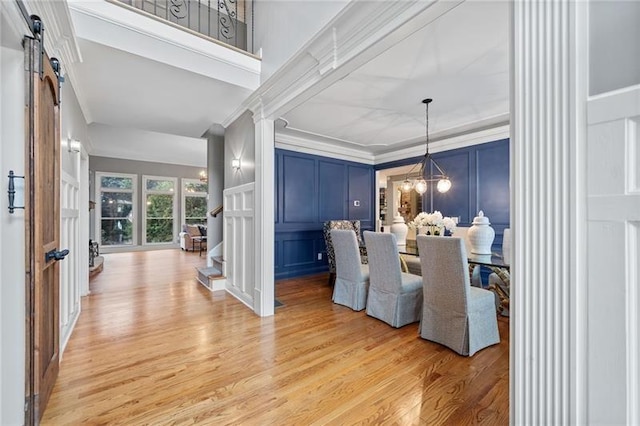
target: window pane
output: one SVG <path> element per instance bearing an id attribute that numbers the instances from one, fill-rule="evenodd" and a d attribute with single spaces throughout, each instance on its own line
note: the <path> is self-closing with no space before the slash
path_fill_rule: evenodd
<path id="1" fill-rule="evenodd" d="M 199 217 L 197 218 L 206 217 L 207 211 L 207 202 L 206 197 L 194 197 L 185 197 L 185 217 L 188 218 Z"/>
<path id="2" fill-rule="evenodd" d="M 130 220 L 126 219 L 103 219 L 101 222 L 101 245 L 130 245 L 133 243 L 132 234 L 132 224 Z"/>
<path id="3" fill-rule="evenodd" d="M 174 181 L 170 180 L 158 180 L 148 179 L 146 185 L 146 190 L 163 191 L 174 191 Z"/>
<path id="4" fill-rule="evenodd" d="M 207 193 L 208 191 L 208 183 L 203 183 L 189 182 L 185 184 L 185 191 L 190 193 L 197 192 L 202 192 Z"/>
<path id="5" fill-rule="evenodd" d="M 199 225 L 206 226 L 206 217 L 203 217 L 199 218 L 188 218 L 186 219 L 186 223 L 190 225 Z"/>
<path id="6" fill-rule="evenodd" d="M 133 189 L 133 182 L 132 178 L 121 177 L 103 176 L 100 183 L 102 188 L 128 189 Z"/>
<path id="7" fill-rule="evenodd" d="M 173 242 L 173 219 L 147 219 L 146 235 L 146 239 L 147 243 Z"/>
<path id="8" fill-rule="evenodd" d="M 173 218 L 173 195 L 168 195 L 150 194 L 147 195 L 146 208 L 146 212 L 147 218 Z"/>
<path id="9" fill-rule="evenodd" d="M 133 208 L 132 199 L 132 193 L 107 192 L 103 192 L 101 196 L 101 214 L 103 218 L 121 218 L 130 217 Z"/>

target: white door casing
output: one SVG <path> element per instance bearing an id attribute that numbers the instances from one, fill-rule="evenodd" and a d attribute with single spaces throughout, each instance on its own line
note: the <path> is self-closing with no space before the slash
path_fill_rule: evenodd
<path id="1" fill-rule="evenodd" d="M 587 358 L 589 386 L 587 396 L 589 423 L 626 424 L 640 424 L 640 280 L 638 269 L 640 262 L 640 86 L 636 86 L 592 97 L 587 102 L 588 131 L 587 136 L 587 201 L 588 285 Z"/>
<path id="2" fill-rule="evenodd" d="M 83 257 L 75 254 L 88 249 L 88 242 L 85 246 L 80 243 L 80 232 L 79 225 L 80 221 L 79 200 L 80 181 L 62 170 L 61 175 L 61 219 L 60 246 L 69 249 L 73 255 L 67 257 L 60 265 L 60 351 L 62 355 L 80 313 L 81 305 L 80 299 L 84 280 L 81 273 L 80 261 Z"/>

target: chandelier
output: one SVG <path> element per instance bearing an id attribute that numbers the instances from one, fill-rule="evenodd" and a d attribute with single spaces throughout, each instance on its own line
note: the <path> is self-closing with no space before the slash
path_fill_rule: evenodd
<path id="1" fill-rule="evenodd" d="M 426 114 L 426 151 L 422 159 L 409 170 L 401 187 L 402 191 L 407 192 L 413 189 L 421 195 L 427 191 L 428 187 L 428 182 L 437 182 L 436 187 L 438 191 L 442 193 L 446 192 L 451 188 L 452 184 L 450 180 L 442 169 L 429 153 L 429 105 L 433 99 L 427 98 L 421 102 L 425 104 Z M 417 166 L 420 166 L 418 179 L 414 182 L 409 181 L 409 176 Z M 425 177 L 425 169 L 432 163 L 439 174 L 430 174 Z"/>

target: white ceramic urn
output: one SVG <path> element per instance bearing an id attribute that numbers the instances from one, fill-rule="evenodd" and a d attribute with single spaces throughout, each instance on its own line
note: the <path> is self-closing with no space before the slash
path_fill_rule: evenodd
<path id="1" fill-rule="evenodd" d="M 404 218 L 398 213 L 394 218 L 393 222 L 390 229 L 390 233 L 394 234 L 396 238 L 397 245 L 406 245 L 406 236 L 408 232 L 408 227 L 405 223 Z"/>
<path id="2" fill-rule="evenodd" d="M 491 248 L 495 235 L 495 231 L 490 225 L 488 217 L 484 216 L 483 211 L 479 211 L 478 216 L 475 217 L 468 232 L 468 237 L 471 248 L 472 254 L 491 255 Z"/>

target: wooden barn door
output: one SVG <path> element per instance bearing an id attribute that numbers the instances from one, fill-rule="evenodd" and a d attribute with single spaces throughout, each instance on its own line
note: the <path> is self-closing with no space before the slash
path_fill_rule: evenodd
<path id="1" fill-rule="evenodd" d="M 59 89 L 58 76 L 46 54 L 41 50 L 41 40 L 34 38 L 27 37 L 24 42 L 27 70 L 26 82 L 28 91 L 26 111 L 27 137 L 27 164 L 25 204 L 26 211 L 27 265 L 26 289 L 27 303 L 26 403 L 25 424 L 38 424 L 45 408 L 58 374 L 59 360 L 59 262 L 68 252 L 59 250 L 60 230 L 60 184 Z"/>

